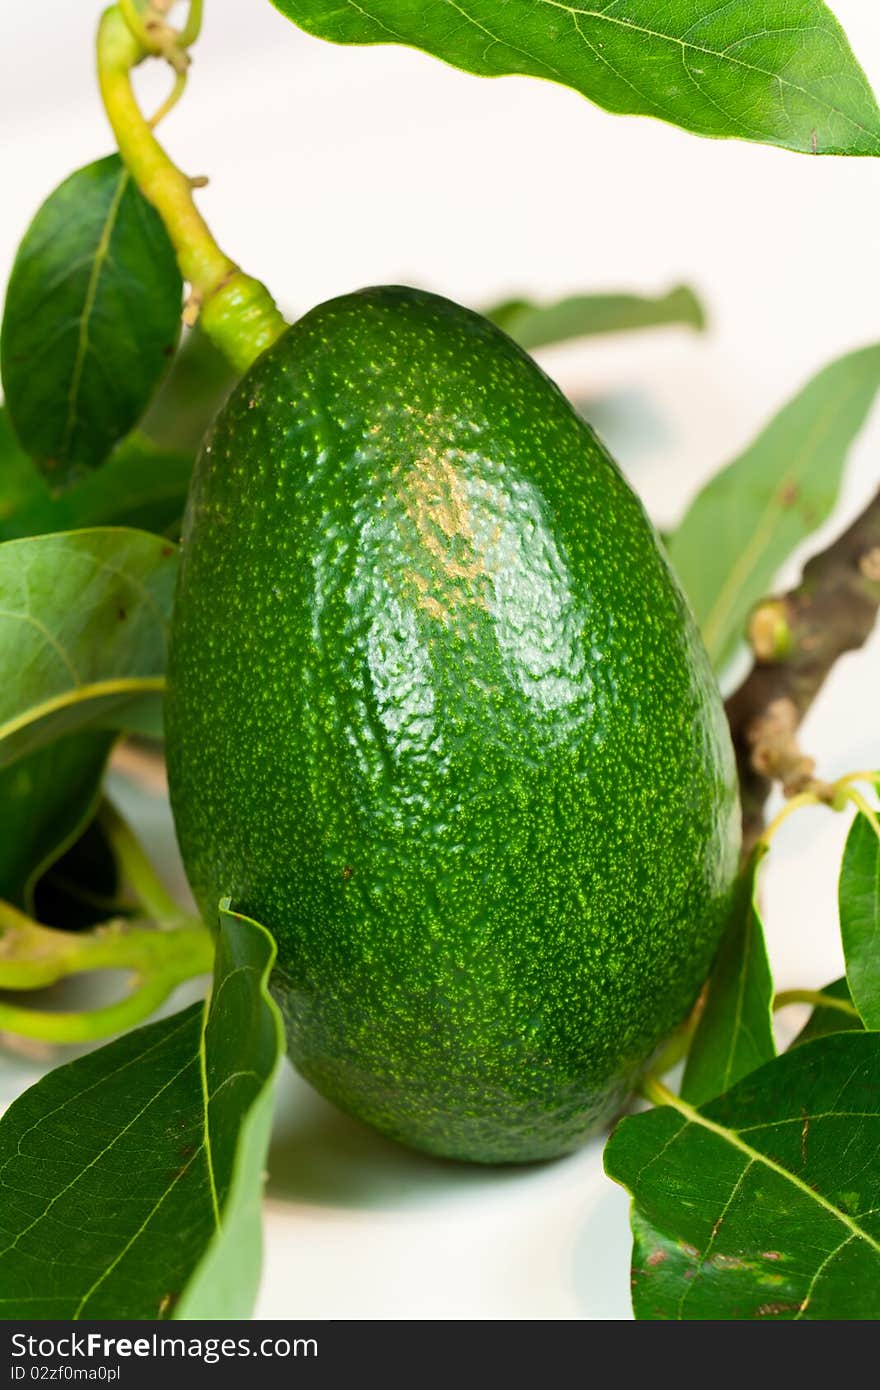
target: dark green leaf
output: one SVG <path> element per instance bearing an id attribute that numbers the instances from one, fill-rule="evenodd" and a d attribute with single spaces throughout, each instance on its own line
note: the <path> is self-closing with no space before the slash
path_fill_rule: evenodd
<path id="1" fill-rule="evenodd" d="M 621 1122 L 606 1148 L 606 1171 L 633 1194 L 633 1304 L 640 1319 L 878 1319 L 880 1308 L 880 1035 L 847 1031 L 820 1038 L 788 1052 L 748 1076 L 728 1093 L 697 1110 L 680 1100 Z"/>
<path id="2" fill-rule="evenodd" d="M 95 731 L 84 731 L 39 749 L 0 770 L 0 897 L 31 913 L 33 906 L 33 890 L 38 877 L 69 848 L 96 811 L 103 773 L 114 735 Z"/>
<path id="3" fill-rule="evenodd" d="M 79 170 L 58 187 L 38 211 L 19 248 L 8 286 L 0 347 L 3 384 L 10 415 L 21 444 L 55 486 L 64 486 L 84 470 L 99 466 L 140 418 L 172 356 L 179 332 L 182 284 L 172 247 L 159 216 L 140 193 L 115 154 Z"/>
<path id="4" fill-rule="evenodd" d="M 243 1318 L 249 1315 L 259 1280 L 262 1176 L 270 1124 L 272 1087 L 282 1049 L 280 1018 L 265 986 L 275 950 L 269 934 L 247 919 L 223 913 L 212 997 L 204 1029 L 201 1005 L 138 1030 L 49 1074 L 15 1102 L 0 1122 L 0 1316 L 7 1318 Z"/>
<path id="5" fill-rule="evenodd" d="M 194 457 L 191 453 L 160 449 L 144 436 L 134 435 L 120 445 L 106 465 L 59 494 L 53 496 L 42 479 L 31 466 L 29 489 L 20 487 L 11 507 L 0 514 L 0 541 L 106 525 L 133 527 L 178 538 Z"/>
<path id="6" fill-rule="evenodd" d="M 629 294 L 603 294 L 575 296 L 544 305 L 527 300 L 510 300 L 485 310 L 485 316 L 498 325 L 523 347 L 528 350 L 585 336 L 623 332 L 664 325 L 681 324 L 700 330 L 705 327 L 705 316 L 699 300 L 687 286 L 681 286 L 656 299 Z"/>
<path id="7" fill-rule="evenodd" d="M 814 1009 L 804 1027 L 791 1044 L 791 1048 L 816 1038 L 843 1031 L 862 1031 L 864 1026 L 855 1012 L 849 1013 L 838 1008 L 819 1005 Z M 846 979 L 839 979 L 824 987 L 821 993 L 826 996 L 853 1005 Z"/>
<path id="8" fill-rule="evenodd" d="M 142 427 L 145 433 L 163 448 L 194 453 L 198 448 L 208 428 L 236 381 L 236 375 L 225 357 L 196 326 L 187 336 L 175 357 L 169 372 L 144 419 Z"/>
<path id="9" fill-rule="evenodd" d="M 612 112 L 651 115 L 703 135 L 747 139 L 807 152 L 873 155 L 880 153 L 880 111 L 838 22 L 821 0 L 765 0 L 757 11 L 752 0 L 666 0 L 602 0 L 591 5 L 548 0 L 441 0 L 433 6 L 398 0 L 373 0 L 367 8 L 353 0 L 272 0 L 276 7 L 309 33 L 344 44 L 398 43 L 412 45 L 477 75 L 525 74 L 563 83 Z"/>
<path id="10" fill-rule="evenodd" d="M 860 812 L 855 818 L 847 839 L 839 883 L 839 915 L 849 989 L 853 1000 L 867 1028 L 880 1031 L 880 837 L 870 819 Z"/>
<path id="11" fill-rule="evenodd" d="M 775 416 L 746 452 L 715 476 L 696 497 L 668 544 L 670 557 L 694 609 L 715 669 L 721 669 L 734 653 L 743 635 L 749 611 L 769 591 L 776 573 L 795 548 L 828 517 L 836 501 L 845 460 L 880 387 L 880 344 L 846 355 L 821 371 Z"/>
<path id="12" fill-rule="evenodd" d="M 0 540 L 9 538 L 6 532 L 10 526 L 14 526 L 14 519 L 21 510 L 31 505 L 34 499 L 42 494 L 47 495 L 47 490 L 28 455 L 23 451 L 14 435 L 5 405 L 0 404 Z"/>
<path id="13" fill-rule="evenodd" d="M 167 637 L 177 566 L 177 549 L 168 541 L 139 531 L 107 528 L 11 541 L 0 546 L 0 768 L 78 728 L 123 729 L 154 732 L 160 726 Z"/>
<path id="14" fill-rule="evenodd" d="M 704 1007 L 688 1056 L 681 1089 L 683 1098 L 697 1105 L 729 1089 L 738 1080 L 772 1058 L 776 1052 L 772 1024 L 773 982 L 764 939 L 763 928 L 756 901 L 757 871 L 764 852 L 757 849 L 736 885 L 732 916 L 710 978 Z"/>

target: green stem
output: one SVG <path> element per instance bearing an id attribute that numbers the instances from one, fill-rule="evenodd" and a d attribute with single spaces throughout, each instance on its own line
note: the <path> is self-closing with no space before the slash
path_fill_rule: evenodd
<path id="1" fill-rule="evenodd" d="M 203 330 L 239 372 L 243 372 L 288 326 L 265 286 L 245 273 L 219 247 L 193 201 L 191 181 L 168 158 L 138 106 L 131 83 L 131 70 L 149 54 L 140 37 L 130 28 L 120 7 L 114 6 L 104 12 L 99 25 L 97 46 L 98 74 L 103 102 L 123 159 L 141 192 L 160 214 L 175 249 L 183 278 L 190 284 L 193 303 L 200 308 Z"/>
<path id="2" fill-rule="evenodd" d="M 830 995 L 820 990 L 798 989 L 794 989 L 779 992 L 774 996 L 773 1007 L 774 1012 L 790 1005 L 799 1004 L 806 1004 L 819 1008 L 828 1008 L 856 1018 L 860 1017 L 858 1011 L 850 1001 Z"/>
<path id="3" fill-rule="evenodd" d="M 99 812 L 99 820 L 117 859 L 123 877 L 148 916 L 160 923 L 179 921 L 183 914 L 180 906 L 169 893 L 130 827 L 112 804 L 105 799 Z"/>
<path id="4" fill-rule="evenodd" d="M 649 1072 L 641 1080 L 640 1087 L 643 1097 L 656 1106 L 670 1105 L 678 1109 L 680 1105 L 679 1098 L 654 1074 Z"/>
<path id="5" fill-rule="evenodd" d="M 188 47 L 195 42 L 199 35 L 201 30 L 203 11 L 203 0 L 191 0 L 187 19 L 180 36 L 180 42 L 183 47 Z"/>
<path id="6" fill-rule="evenodd" d="M 131 991 L 122 1001 L 91 1011 L 50 1012 L 0 1002 L 0 1029 L 54 1043 L 79 1042 L 101 1038 L 130 1028 L 151 1014 L 181 982 L 211 971 L 214 945 L 205 927 L 194 919 L 181 919 L 181 925 L 169 930 L 117 920 L 84 934 L 43 927 L 7 903 L 0 902 L 0 989 L 20 991 L 45 987 L 77 974 L 98 970 L 131 970 Z"/>
<path id="7" fill-rule="evenodd" d="M 125 1032 L 143 1022 L 160 1007 L 179 981 L 156 980 L 145 983 L 119 1002 L 96 1010 L 59 1012 L 38 1010 L 0 1003 L 0 1031 L 57 1045 L 97 1041 Z"/>

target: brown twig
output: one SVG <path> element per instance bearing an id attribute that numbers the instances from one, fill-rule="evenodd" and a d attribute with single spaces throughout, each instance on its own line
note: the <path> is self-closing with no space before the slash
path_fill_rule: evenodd
<path id="1" fill-rule="evenodd" d="M 808 789 L 821 792 L 825 785 L 814 778 L 815 762 L 801 751 L 797 739 L 798 728 L 840 655 L 863 646 L 873 629 L 880 604 L 880 492 L 853 523 L 830 547 L 808 560 L 800 584 L 784 596 L 759 603 L 749 624 L 749 638 L 756 660 L 748 677 L 727 702 L 727 713 L 736 752 L 742 797 L 744 846 L 748 851 L 763 829 L 765 804 L 774 781 L 781 783 L 786 797 Z"/>

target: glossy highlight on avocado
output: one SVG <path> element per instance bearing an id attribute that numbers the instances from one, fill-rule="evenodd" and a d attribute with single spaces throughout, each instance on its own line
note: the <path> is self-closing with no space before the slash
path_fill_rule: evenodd
<path id="1" fill-rule="evenodd" d="M 345 296 L 316 308 L 289 330 L 248 372 L 221 413 L 197 464 L 187 517 L 169 671 L 167 734 L 172 806 L 190 883 L 209 922 L 223 897 L 273 931 L 280 948 L 274 982 L 295 1066 L 331 1100 L 390 1136 L 430 1153 L 487 1163 L 535 1160 L 567 1152 L 615 1114 L 650 1055 L 691 1007 L 718 945 L 738 856 L 739 822 L 733 757 L 719 694 L 692 619 L 640 504 L 597 439 L 534 361 L 482 317 L 429 293 L 387 286 Z"/>

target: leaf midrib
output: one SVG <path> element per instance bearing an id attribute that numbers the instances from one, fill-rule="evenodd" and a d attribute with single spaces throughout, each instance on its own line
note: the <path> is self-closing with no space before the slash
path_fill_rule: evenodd
<path id="1" fill-rule="evenodd" d="M 67 395 L 67 407 L 61 453 L 67 456 L 77 421 L 77 403 L 89 342 L 89 328 L 95 304 L 101 275 L 109 253 L 110 244 L 124 193 L 129 180 L 128 170 L 122 167 L 117 187 L 112 198 L 93 259 L 80 318 L 76 352 Z"/>
<path id="2" fill-rule="evenodd" d="M 582 42 L 595 54 L 595 50 L 580 28 L 579 18 L 589 19 L 629 31 L 658 42 L 675 45 L 684 52 L 694 53 L 742 69 L 779 84 L 781 88 L 801 95 L 844 121 L 869 139 L 880 150 L 880 136 L 847 112 L 819 94 L 787 78 L 783 74 L 762 68 L 758 65 L 669 33 L 662 32 L 607 13 L 565 4 L 558 0 L 537 0 L 569 15 Z M 521 54 L 532 62 L 536 61 L 536 55 L 507 40 L 498 37 L 456 0 L 450 0 L 452 7 L 470 24 L 494 43 Z M 363 16 L 394 39 L 412 45 L 412 40 L 398 33 L 364 6 L 352 0 L 347 0 L 348 7 Z M 655 98 L 644 95 L 602 55 L 597 54 L 614 75 L 633 89 L 639 97 L 659 111 L 664 110 L 663 104 Z M 819 29 L 823 33 L 840 44 L 840 36 L 832 29 Z M 562 75 L 552 63 L 537 58 L 561 80 Z M 690 82 L 699 88 L 690 70 L 686 68 Z M 870 90 L 863 81 L 863 93 L 870 97 Z M 729 113 L 723 112 L 727 119 L 736 120 Z M 566 78 L 565 85 L 572 85 Z"/>
<path id="3" fill-rule="evenodd" d="M 880 1241 L 876 1240 L 847 1214 L 793 1173 L 767 1155 L 749 1145 L 736 1130 L 729 1129 L 710 1120 L 699 1111 L 681 1098 L 670 1093 L 667 1104 L 681 1114 L 688 1123 L 697 1125 L 716 1135 L 744 1154 L 750 1161 L 759 1163 L 787 1181 L 806 1196 L 815 1202 L 841 1223 L 854 1236 L 865 1241 L 867 1245 L 880 1255 Z"/>
<path id="4" fill-rule="evenodd" d="M 17 733 L 66 707 L 117 694 L 163 693 L 166 685 L 165 676 L 143 676 L 114 679 L 71 687 L 49 700 L 30 708 L 0 725 L 0 744 Z"/>
<path id="5" fill-rule="evenodd" d="M 797 83 L 792 82 L 780 74 L 731 56 L 719 50 L 692 43 L 675 35 L 661 32 L 603 12 L 580 8 L 564 4 L 559 0 L 538 0 L 538 3 L 562 10 L 575 18 L 579 16 L 610 24 L 659 41 L 677 45 L 682 49 L 737 66 L 779 83 L 780 87 L 786 88 L 798 93 L 842 118 L 880 147 L 880 138 L 840 108 Z M 757 37 L 756 33 L 742 36 L 738 42 Z"/>
<path id="6" fill-rule="evenodd" d="M 718 662 L 729 638 L 724 627 L 748 577 L 764 553 L 780 523 L 781 506 L 778 500 L 780 493 L 795 483 L 799 484 L 810 470 L 830 428 L 863 388 L 864 382 L 860 379 L 822 412 L 800 452 L 800 457 L 785 476 L 775 485 L 746 545 L 740 552 L 702 625 L 703 639 L 714 665 Z"/>

